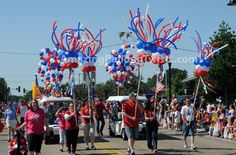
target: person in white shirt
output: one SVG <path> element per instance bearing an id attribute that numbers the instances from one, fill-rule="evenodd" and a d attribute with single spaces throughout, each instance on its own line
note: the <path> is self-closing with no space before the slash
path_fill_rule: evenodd
<path id="1" fill-rule="evenodd" d="M 187 97 L 187 99 L 185 99 L 185 106 L 182 107 L 181 112 L 183 124 L 183 129 L 184 143 L 184 147 L 187 148 L 187 137 L 190 136 L 191 136 L 191 149 L 196 149 L 196 147 L 194 145 L 194 136 L 195 128 L 194 130 L 195 124 L 195 117 L 196 111 L 193 105 L 191 105 L 190 101 Z"/>
<path id="2" fill-rule="evenodd" d="M 22 100 L 20 105 L 18 106 L 17 110 L 17 114 L 20 114 L 20 118 L 21 116 L 20 120 L 20 124 L 23 124 L 24 123 L 24 119 L 25 115 L 26 112 L 29 108 L 26 102 L 27 101 Z"/>

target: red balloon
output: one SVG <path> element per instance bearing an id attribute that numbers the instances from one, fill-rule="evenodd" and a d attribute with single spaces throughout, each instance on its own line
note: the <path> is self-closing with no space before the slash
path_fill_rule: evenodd
<path id="1" fill-rule="evenodd" d="M 78 67 L 78 63 L 74 62 L 76 63 L 73 63 L 73 67 L 76 68 Z"/>
<path id="2" fill-rule="evenodd" d="M 195 69 L 194 71 L 195 75 L 201 76 L 204 77 L 208 76 L 208 72 L 204 70 L 199 69 Z"/>
<path id="3" fill-rule="evenodd" d="M 50 61 L 50 57 L 48 56 L 44 59 L 49 63 Z"/>
<path id="4" fill-rule="evenodd" d="M 83 66 L 82 69 L 83 72 L 88 72 L 88 67 Z"/>
<path id="5" fill-rule="evenodd" d="M 39 74 L 40 74 L 40 70 L 35 71 Z"/>
<path id="6" fill-rule="evenodd" d="M 152 59 L 152 63 L 155 64 L 165 64 L 166 62 L 167 61 L 163 58 L 159 57 L 153 57 Z"/>
<path id="7" fill-rule="evenodd" d="M 56 78 L 52 78 L 51 81 L 54 82 L 56 81 Z"/>
<path id="8" fill-rule="evenodd" d="M 40 56 L 40 60 L 43 60 L 45 58 L 42 56 Z"/>
<path id="9" fill-rule="evenodd" d="M 56 60 L 54 63 L 54 66 L 58 67 L 56 66 L 58 66 L 58 62 Z"/>
<path id="10" fill-rule="evenodd" d="M 122 69 L 123 68 L 120 64 L 118 67 L 118 69 Z"/>

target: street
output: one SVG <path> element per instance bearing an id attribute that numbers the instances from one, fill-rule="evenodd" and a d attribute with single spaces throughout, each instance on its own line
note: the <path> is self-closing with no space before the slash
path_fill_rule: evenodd
<path id="1" fill-rule="evenodd" d="M 183 146 L 182 133 L 180 132 L 160 128 L 162 129 L 159 129 L 158 154 L 215 154 L 213 155 L 228 154 L 226 155 L 236 154 L 236 141 L 232 141 L 219 138 L 215 137 L 211 137 L 205 134 L 201 134 L 199 133 L 196 135 L 195 144 L 197 148 L 196 150 L 192 150 L 189 148 L 184 148 Z M 106 125 L 104 129 L 104 135 L 102 138 L 96 137 L 96 144 L 97 150 L 85 150 L 85 146 L 83 142 L 83 136 L 82 130 L 80 130 L 78 143 L 77 148 L 77 154 L 105 155 L 114 154 L 125 155 L 127 148 L 127 141 L 123 141 L 119 136 L 111 137 L 107 136 L 108 134 L 107 119 L 106 121 Z M 42 155 L 63 155 L 69 154 L 66 152 L 59 152 L 59 144 L 47 145 L 43 144 L 42 149 Z M 8 146 L 7 139 L 6 128 L 0 135 L 0 155 L 7 155 Z M 138 140 L 135 144 L 136 154 L 143 154 L 148 155 L 154 153 L 149 152 L 146 145 L 146 140 Z"/>

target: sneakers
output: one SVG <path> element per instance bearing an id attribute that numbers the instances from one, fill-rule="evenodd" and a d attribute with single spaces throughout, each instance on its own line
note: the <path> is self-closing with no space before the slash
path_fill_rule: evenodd
<path id="1" fill-rule="evenodd" d="M 131 150 L 128 148 L 126 151 L 127 154 L 130 154 Z"/>
<path id="2" fill-rule="evenodd" d="M 96 150 L 96 148 L 93 144 L 93 146 L 91 146 L 91 150 Z"/>
<path id="3" fill-rule="evenodd" d="M 133 151 L 129 154 L 131 155 L 135 155 L 135 152 Z"/>
<path id="4" fill-rule="evenodd" d="M 190 148 L 193 150 L 197 148 L 193 145 L 192 144 Z"/>
<path id="5" fill-rule="evenodd" d="M 90 150 L 90 147 L 88 146 L 85 147 L 86 150 Z"/>
<path id="6" fill-rule="evenodd" d="M 185 143 L 184 148 L 187 148 L 187 145 Z"/>

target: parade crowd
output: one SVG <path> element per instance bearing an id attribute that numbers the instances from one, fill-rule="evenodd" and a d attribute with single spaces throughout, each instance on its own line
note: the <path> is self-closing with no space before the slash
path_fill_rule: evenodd
<path id="1" fill-rule="evenodd" d="M 105 118 L 109 118 L 117 116 L 118 112 L 122 114 L 124 121 L 124 126 L 126 134 L 128 138 L 128 154 L 135 155 L 135 141 L 138 137 L 138 133 L 139 123 L 141 118 L 140 115 L 144 114 L 144 120 L 146 123 L 146 130 L 147 147 L 149 151 L 154 153 L 158 152 L 158 128 L 162 128 L 172 130 L 182 131 L 184 139 L 183 147 L 186 148 L 196 149 L 194 142 L 194 136 L 196 132 L 203 132 L 207 133 L 211 136 L 220 137 L 232 140 L 236 140 L 236 113 L 235 109 L 236 101 L 228 106 L 225 106 L 220 102 L 213 104 L 207 102 L 203 97 L 194 103 L 193 105 L 194 99 L 185 98 L 183 104 L 173 95 L 170 102 L 163 97 L 156 98 L 152 97 L 144 102 L 137 101 L 137 94 L 130 92 L 128 101 L 120 102 L 101 102 L 98 98 L 92 99 L 85 99 L 76 104 L 71 103 L 70 102 L 66 108 L 62 103 L 58 103 L 60 108 L 55 112 L 50 111 L 51 103 L 39 104 L 38 100 L 33 100 L 28 103 L 22 99 L 19 103 L 15 102 L 1 103 L 1 118 L 6 118 L 0 123 L 5 125 L 8 130 L 9 154 L 12 155 L 17 154 L 16 144 L 19 144 L 19 139 L 21 144 L 20 149 L 22 155 L 26 155 L 28 152 L 32 155 L 35 153 L 37 155 L 41 152 L 42 143 L 45 135 L 49 134 L 49 116 L 53 114 L 55 117 L 59 125 L 60 145 L 60 151 L 62 152 L 66 151 L 70 154 L 76 155 L 77 142 L 77 138 L 79 134 L 79 128 L 82 127 L 84 137 L 85 149 L 88 150 L 95 150 L 96 148 L 95 136 L 102 137 L 105 124 Z M 188 147 L 187 138 L 190 135 L 191 143 Z M 24 135 L 25 131 L 27 136 Z"/>

